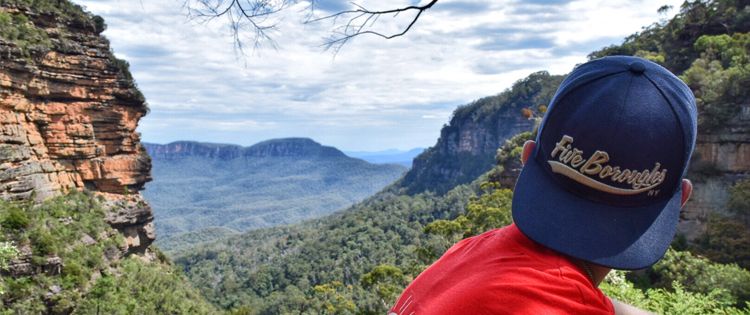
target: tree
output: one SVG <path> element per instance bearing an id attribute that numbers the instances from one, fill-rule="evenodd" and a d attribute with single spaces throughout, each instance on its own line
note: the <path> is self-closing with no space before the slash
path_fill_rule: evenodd
<path id="1" fill-rule="evenodd" d="M 386 264 L 381 264 L 372 269 L 371 271 L 362 276 L 361 283 L 365 289 L 373 289 L 380 299 L 382 304 L 386 308 L 394 303 L 396 298 L 406 284 L 405 278 L 401 269 L 395 266 Z"/>
<path id="2" fill-rule="evenodd" d="M 740 216 L 745 217 L 746 221 L 750 214 L 750 179 L 745 179 L 735 184 L 730 190 L 730 197 L 728 203 L 729 210 Z"/>
<path id="3" fill-rule="evenodd" d="M 414 4 L 396 8 L 384 9 L 369 9 L 362 5 L 352 2 L 350 9 L 320 16 L 316 16 L 316 7 L 319 1 L 313 0 L 216 0 L 185 0 L 184 5 L 187 9 L 189 16 L 207 22 L 217 18 L 225 18 L 229 23 L 236 49 L 243 52 L 244 46 L 241 36 L 244 32 L 248 33 L 254 48 L 258 48 L 264 41 L 276 48 L 276 44 L 269 33 L 277 28 L 278 16 L 281 12 L 299 3 L 308 3 L 308 12 L 304 23 L 315 23 L 325 21 L 332 21 L 334 25 L 332 33 L 325 41 L 323 45 L 326 49 L 330 49 L 336 53 L 351 40 L 362 35 L 372 35 L 387 39 L 403 36 L 413 27 L 424 12 L 434 6 L 439 0 L 430 0 L 423 4 Z M 379 31 L 377 27 L 380 17 L 388 17 L 395 19 L 408 13 L 412 13 L 405 19 L 401 19 L 407 23 L 398 31 L 390 33 Z"/>

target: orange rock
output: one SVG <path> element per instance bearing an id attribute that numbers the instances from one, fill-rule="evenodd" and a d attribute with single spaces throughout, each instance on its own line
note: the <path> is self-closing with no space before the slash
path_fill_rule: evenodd
<path id="1" fill-rule="evenodd" d="M 139 120 L 147 111 L 145 102 L 138 98 L 134 82 L 127 82 L 109 49 L 108 41 L 93 32 L 76 28 L 59 33 L 55 36 L 74 36 L 61 41 L 54 41 L 53 46 L 65 42 L 66 47 L 54 47 L 44 55 L 28 57 L 12 46 L 0 42 L 0 88 L 0 145 L 15 150 L 0 163 L 4 169 L 4 183 L 0 188 L 0 197 L 7 199 L 31 198 L 33 192 L 40 199 L 75 189 L 87 189 L 105 197 L 109 223 L 125 236 L 130 252 L 143 252 L 155 238 L 151 209 L 138 192 L 150 178 L 150 160 L 140 146 L 140 138 L 136 130 Z M 59 30 L 70 26 L 57 25 Z M 31 19 L 44 17 L 30 15 Z"/>

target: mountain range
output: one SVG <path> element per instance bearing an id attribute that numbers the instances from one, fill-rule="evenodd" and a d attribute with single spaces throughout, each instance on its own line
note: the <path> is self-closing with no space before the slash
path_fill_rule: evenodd
<path id="1" fill-rule="evenodd" d="M 143 194 L 154 209 L 157 232 L 162 249 L 169 250 L 178 244 L 166 245 L 181 233 L 206 231 L 202 237 L 227 235 L 233 232 L 297 222 L 306 219 L 322 216 L 346 207 L 371 195 L 400 177 L 406 170 L 404 166 L 393 164 L 373 164 L 347 156 L 336 148 L 324 146 L 308 138 L 287 138 L 267 140 L 245 148 L 237 145 L 181 141 L 165 144 L 143 143 L 152 160 L 152 171 L 153 181 L 147 184 Z M 188 237 L 194 240 L 197 236 L 193 233 Z"/>

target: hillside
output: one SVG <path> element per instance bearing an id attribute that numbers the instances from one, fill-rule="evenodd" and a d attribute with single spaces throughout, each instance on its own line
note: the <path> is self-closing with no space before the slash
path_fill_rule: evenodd
<path id="1" fill-rule="evenodd" d="M 164 145 L 144 144 L 152 159 L 152 175 L 155 179 L 147 185 L 144 195 L 154 209 L 156 226 L 162 248 L 172 250 L 167 245 L 175 237 L 191 242 L 199 235 L 192 233 L 189 240 L 179 235 L 183 233 L 196 232 L 209 228 L 226 228 L 222 233 L 206 232 L 217 237 L 231 231 L 245 231 L 258 228 L 286 224 L 323 216 L 344 208 L 373 194 L 401 176 L 407 168 L 397 165 L 374 165 L 361 160 L 348 157 L 335 148 L 321 145 L 307 138 L 271 139 L 248 147 L 232 145 L 190 142 L 176 142 Z"/>
<path id="2" fill-rule="evenodd" d="M 205 301 L 151 244 L 155 238 L 152 210 L 138 192 L 150 178 L 150 159 L 141 145 L 139 134 L 135 131 L 139 121 L 149 110 L 128 69 L 127 62 L 117 59 L 110 50 L 108 40 L 99 34 L 107 27 L 102 18 L 88 13 L 69 1 L 47 0 L 0 0 L 0 156 L 0 314 L 145 314 L 170 313 L 214 314 L 218 311 Z"/>
<path id="3" fill-rule="evenodd" d="M 498 103 L 477 102 L 457 109 L 449 125 L 442 129 L 438 143 L 416 159 L 413 167 L 401 181 L 365 201 L 332 216 L 288 227 L 255 231 L 182 254 L 176 261 L 184 267 L 192 282 L 216 305 L 251 314 L 297 313 L 384 314 L 403 287 L 456 240 L 508 223 L 513 180 L 517 176 L 519 147 L 531 133 L 522 133 L 503 144 L 505 140 L 490 141 L 499 131 L 520 127 L 504 138 L 533 127 L 533 122 L 520 114 L 528 106 L 534 117 L 544 110 L 537 105 L 545 104 L 561 78 L 538 73 L 518 82 L 512 89 L 490 98 Z M 660 263 L 640 273 L 614 273 L 602 286 L 608 295 L 658 313 L 669 314 L 749 314 L 750 271 L 750 236 L 746 224 L 750 210 L 750 185 L 748 181 L 746 120 L 742 118 L 750 73 L 746 30 L 750 10 L 748 3 L 739 1 L 697 1 L 686 3 L 674 19 L 648 27 L 641 33 L 628 37 L 623 45 L 616 45 L 591 54 L 597 56 L 620 53 L 643 55 L 668 66 L 687 81 L 697 96 L 702 119 L 697 158 L 688 176 L 697 180 L 694 203 L 703 204 L 702 216 L 713 219 L 700 222 L 693 243 L 679 237 Z M 701 178 L 712 178 L 719 184 L 700 185 Z M 683 217 L 682 231 L 694 231 Z M 702 194 L 712 196 L 714 202 L 704 204 Z M 519 99 L 532 101 L 512 104 Z M 644 46 L 652 50 L 631 49 Z"/>

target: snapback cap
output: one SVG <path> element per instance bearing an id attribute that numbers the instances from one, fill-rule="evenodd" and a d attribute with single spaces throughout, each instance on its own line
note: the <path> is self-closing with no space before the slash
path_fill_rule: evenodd
<path id="1" fill-rule="evenodd" d="M 640 269 L 650 266 L 663 256 L 674 236 L 681 206 L 682 181 L 694 148 L 697 129 L 697 111 L 693 93 L 683 82 L 663 67 L 642 58 L 625 56 L 615 56 L 596 59 L 576 67 L 559 87 L 539 128 L 535 148 L 517 180 L 512 205 L 513 219 L 520 230 L 531 239 L 563 254 L 616 269 Z"/>

